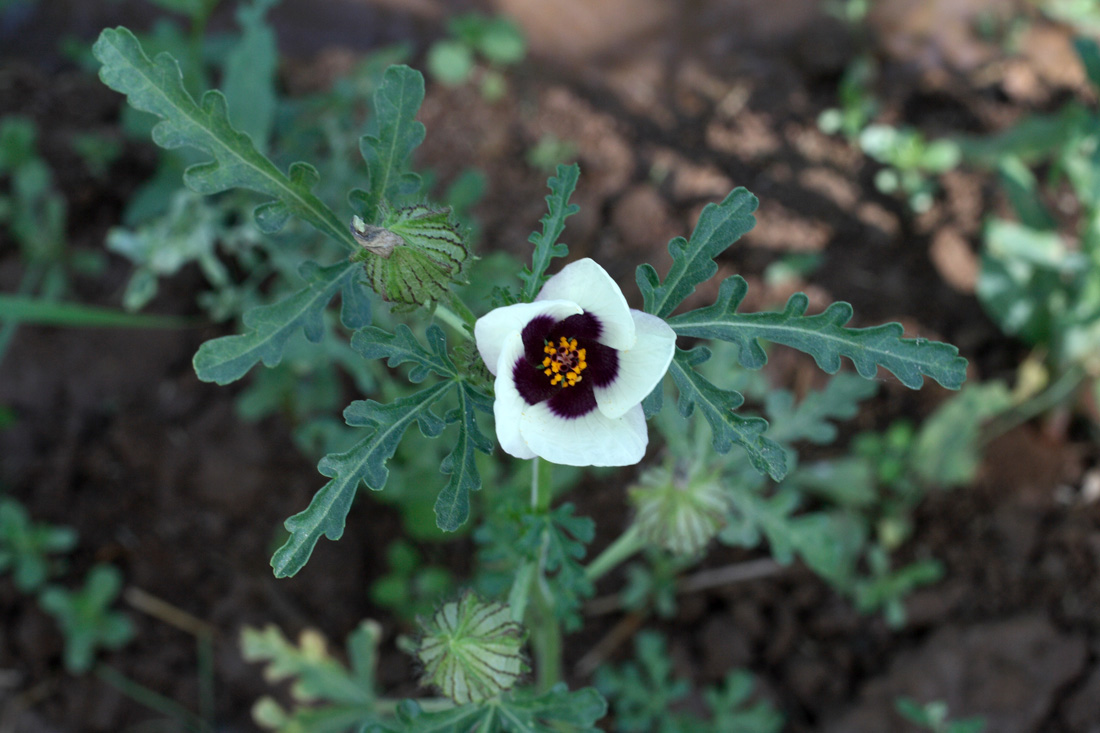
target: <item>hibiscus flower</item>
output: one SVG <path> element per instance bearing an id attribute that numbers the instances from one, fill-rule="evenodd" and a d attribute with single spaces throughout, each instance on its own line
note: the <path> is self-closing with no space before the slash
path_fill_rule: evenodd
<path id="1" fill-rule="evenodd" d="M 649 440 L 641 403 L 665 375 L 675 350 L 675 332 L 660 318 L 629 308 L 619 287 L 603 268 L 589 258 L 569 264 L 547 281 L 534 302 L 497 308 L 479 319 L 475 326 L 476 345 L 489 370 L 495 375 L 494 413 L 499 444 L 509 454 L 526 460 L 538 456 L 554 463 L 579 466 L 621 466 L 640 462 Z"/>

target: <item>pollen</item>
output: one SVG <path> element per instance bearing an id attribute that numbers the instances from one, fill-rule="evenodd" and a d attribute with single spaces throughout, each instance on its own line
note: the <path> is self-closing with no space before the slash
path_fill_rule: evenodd
<path id="1" fill-rule="evenodd" d="M 566 387 L 573 386 L 582 381 L 581 373 L 587 368 L 586 356 L 586 349 L 578 347 L 577 338 L 560 337 L 557 343 L 547 342 L 543 350 L 546 355 L 538 367 L 550 380 L 551 385 Z"/>

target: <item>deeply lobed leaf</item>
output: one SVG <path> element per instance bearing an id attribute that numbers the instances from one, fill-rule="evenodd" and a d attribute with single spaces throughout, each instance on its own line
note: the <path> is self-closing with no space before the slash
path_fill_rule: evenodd
<path id="1" fill-rule="evenodd" d="M 342 294 L 343 306 L 342 315 L 345 325 L 351 327 L 362 326 L 369 318 L 369 303 L 356 276 L 359 269 L 355 264 L 346 262 L 322 268 L 313 263 L 304 263 L 300 272 L 309 284 L 305 288 L 277 303 L 253 308 L 244 314 L 245 333 L 218 338 L 203 343 L 193 358 L 193 366 L 200 380 L 224 385 L 239 379 L 259 361 L 270 367 L 279 364 L 288 341 L 300 329 L 311 342 L 319 342 L 324 332 L 323 310 L 338 291 Z"/>
<path id="2" fill-rule="evenodd" d="M 833 303 L 820 314 L 806 317 L 808 298 L 802 293 L 792 294 L 783 311 L 741 314 L 736 312 L 747 291 L 747 283 L 738 275 L 723 280 L 715 304 L 671 318 L 668 322 L 680 336 L 721 339 L 738 345 L 741 365 L 755 370 L 766 364 L 767 356 L 759 342 L 763 340 L 783 344 L 811 355 L 819 367 L 831 375 L 840 369 L 842 356 L 849 358 L 862 378 L 874 378 L 880 365 L 891 372 L 907 387 L 916 389 L 922 386 L 924 376 L 928 376 L 949 389 L 958 389 L 965 379 L 967 362 L 954 346 L 921 338 L 904 340 L 902 325 L 895 323 L 860 329 L 844 327 L 853 315 L 852 306 L 843 302 Z"/>
<path id="3" fill-rule="evenodd" d="M 742 186 L 731 192 L 720 204 L 709 203 L 703 210 L 689 241 L 679 236 L 667 245 L 674 263 L 662 283 L 655 269 L 647 264 L 640 265 L 636 273 L 637 284 L 643 296 L 645 311 L 663 318 L 667 317 L 695 290 L 696 286 L 710 279 L 717 271 L 716 257 L 755 226 L 754 213 L 758 205 L 758 199 Z"/>
<path id="4" fill-rule="evenodd" d="M 349 196 L 349 200 L 366 222 L 375 222 L 379 217 L 382 203 L 398 204 L 415 195 L 420 189 L 420 177 L 407 169 L 413 151 L 425 138 L 425 126 L 415 119 L 424 98 L 424 81 L 421 73 L 404 65 L 387 67 L 381 84 L 374 92 L 371 117 L 366 132 L 360 139 L 359 147 L 367 167 L 368 186 L 366 190 L 355 190 Z"/>
<path id="5" fill-rule="evenodd" d="M 695 366 L 707 360 L 711 353 L 704 347 L 698 347 L 689 351 L 678 349 L 669 369 L 680 393 L 678 404 L 681 415 L 686 418 L 698 407 L 711 426 L 713 447 L 719 453 L 727 453 L 734 444 L 740 445 L 746 452 L 755 470 L 770 476 L 776 481 L 781 480 L 787 471 L 785 450 L 779 444 L 764 435 L 768 427 L 767 421 L 758 417 L 744 418 L 734 412 L 745 401 L 739 392 L 720 389 L 695 370 Z"/>
<path id="6" fill-rule="evenodd" d="M 439 436 L 445 423 L 431 411 L 432 407 L 455 383 L 446 381 L 386 405 L 371 401 L 355 401 L 344 412 L 348 425 L 372 428 L 371 432 L 346 452 L 326 455 L 317 466 L 321 474 L 332 479 L 318 491 L 306 509 L 288 519 L 284 525 L 291 535 L 270 560 L 277 577 L 287 577 L 295 574 L 305 565 L 322 535 L 334 541 L 342 536 L 347 515 L 361 481 L 373 490 L 382 490 L 388 477 L 386 463 L 392 456 L 405 432 L 414 422 L 419 424 L 422 433 L 428 437 Z"/>
<path id="7" fill-rule="evenodd" d="M 440 328 L 433 324 L 427 330 L 428 348 L 422 347 L 409 327 L 404 324 L 399 324 L 393 334 L 376 327 L 368 327 L 355 332 L 351 342 L 352 348 L 368 360 L 388 358 L 388 365 L 392 368 L 404 363 L 413 363 L 417 365 L 409 372 L 409 380 L 414 383 L 420 383 L 432 372 L 449 378 L 456 375 L 455 367 L 447 353 L 445 336 Z"/>
<path id="8" fill-rule="evenodd" d="M 235 129 L 230 122 L 225 97 L 216 90 L 205 92 L 199 105 L 184 88 L 179 64 L 167 52 L 150 61 L 136 37 L 126 28 L 104 29 L 93 47 L 93 53 L 102 65 L 98 76 L 107 86 L 126 95 L 130 106 L 161 118 L 152 131 L 154 143 L 165 148 L 193 147 L 209 155 L 213 160 L 189 167 L 184 174 L 185 183 L 198 193 L 211 194 L 234 188 L 244 188 L 268 195 L 275 200 L 257 209 L 257 222 L 264 231 L 276 230 L 293 214 L 349 249 L 355 248 L 349 231 L 332 211 L 310 191 L 319 178 L 315 169 L 303 163 L 292 164 L 289 177 L 257 150 L 249 136 Z"/>
<path id="9" fill-rule="evenodd" d="M 519 277 L 525 283 L 520 300 L 531 303 L 547 279 L 545 274 L 553 258 L 565 257 L 568 253 L 568 248 L 565 244 L 557 242 L 565 227 L 565 219 L 579 211 L 579 205 L 567 203 L 576 186 L 580 170 L 578 164 L 567 165 L 558 165 L 556 175 L 547 180 L 551 193 L 545 197 L 548 205 L 548 213 L 540 220 L 543 231 L 531 233 L 529 240 L 535 247 L 532 257 L 532 265 L 519 273 Z"/>
<path id="10" fill-rule="evenodd" d="M 512 733 L 597 733 L 596 722 L 606 715 L 607 703 L 595 688 L 586 688 L 570 692 L 563 683 L 559 683 L 548 691 L 540 694 L 528 691 L 509 693 L 487 703 L 466 705 L 439 712 L 426 712 L 414 701 L 405 701 L 397 708 L 397 726 L 386 725 L 376 729 L 393 733 L 440 733 L 444 731 L 508 731 Z"/>
<path id="11" fill-rule="evenodd" d="M 441 472 L 449 475 L 448 481 L 438 496 L 434 508 L 438 527 L 444 531 L 456 531 L 468 518 L 470 509 L 469 492 L 481 490 L 482 482 L 476 463 L 476 451 L 491 455 L 494 443 L 479 430 L 476 418 L 478 410 L 492 414 L 492 402 L 467 384 L 463 383 L 458 388 L 459 407 L 447 416 L 448 422 L 455 421 L 459 427 L 458 439 L 452 452 L 447 455 L 440 467 Z"/>

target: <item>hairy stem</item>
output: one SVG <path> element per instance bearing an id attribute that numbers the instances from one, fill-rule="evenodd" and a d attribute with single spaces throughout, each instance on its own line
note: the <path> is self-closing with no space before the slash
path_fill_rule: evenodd
<path id="1" fill-rule="evenodd" d="M 585 572 L 586 577 L 590 582 L 594 583 L 621 563 L 642 549 L 646 544 L 641 532 L 636 524 L 632 525 L 587 566 Z"/>
<path id="2" fill-rule="evenodd" d="M 462 320 L 471 331 L 478 319 L 461 298 L 449 290 L 445 292 L 445 299 L 446 303 Z"/>
<path id="3" fill-rule="evenodd" d="M 994 418 L 982 432 L 980 445 L 985 445 L 1016 427 L 1068 400 L 1081 384 L 1085 377 L 1084 371 L 1077 367 L 1072 367 L 1042 391 L 1020 404 Z"/>
<path id="4" fill-rule="evenodd" d="M 562 678 L 562 633 L 559 621 L 553 611 L 552 593 L 545 577 L 545 558 L 546 546 L 541 547 L 537 570 L 532 575 L 526 618 L 530 635 L 535 667 L 537 688 L 541 691 L 547 691 Z M 531 507 L 539 512 L 548 512 L 552 498 L 552 463 L 536 457 L 532 463 Z"/>
<path id="5" fill-rule="evenodd" d="M 169 718 L 176 720 L 188 730 L 203 733 L 210 730 L 207 723 L 202 718 L 175 701 L 159 693 L 136 682 L 108 665 L 98 664 L 93 671 L 94 675 L 131 699 Z"/>
<path id="6" fill-rule="evenodd" d="M 457 315 L 453 311 L 442 305 L 437 305 L 435 309 L 435 316 L 461 336 L 467 340 L 474 340 L 464 320 Z"/>

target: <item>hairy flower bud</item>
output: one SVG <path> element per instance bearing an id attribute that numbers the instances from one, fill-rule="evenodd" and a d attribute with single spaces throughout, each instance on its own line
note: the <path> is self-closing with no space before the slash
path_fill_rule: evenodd
<path id="1" fill-rule="evenodd" d="M 630 489 L 629 496 L 637 511 L 635 522 L 644 535 L 652 542 L 677 555 L 692 555 L 701 551 L 725 524 L 730 502 L 715 476 L 707 474 L 696 476 L 679 476 L 670 466 L 644 472 L 640 484 Z"/>
<path id="2" fill-rule="evenodd" d="M 363 262 L 369 285 L 386 300 L 406 307 L 415 307 L 439 300 L 451 283 L 463 283 L 462 274 L 469 255 L 457 224 L 451 221 L 449 208 L 434 208 L 423 204 L 395 209 L 384 209 L 380 226 L 369 225 L 358 216 L 352 218 L 351 233 L 362 248 L 351 256 L 352 261 Z"/>
<path id="3" fill-rule="evenodd" d="M 509 607 L 504 603 L 482 601 L 469 591 L 457 600 L 446 603 L 437 610 L 430 620 L 419 619 L 423 632 L 415 655 L 424 666 L 422 684 L 436 687 L 446 696 L 458 704 L 482 701 L 512 688 L 526 668 L 521 651 L 524 640 L 523 628 L 511 620 Z"/>

